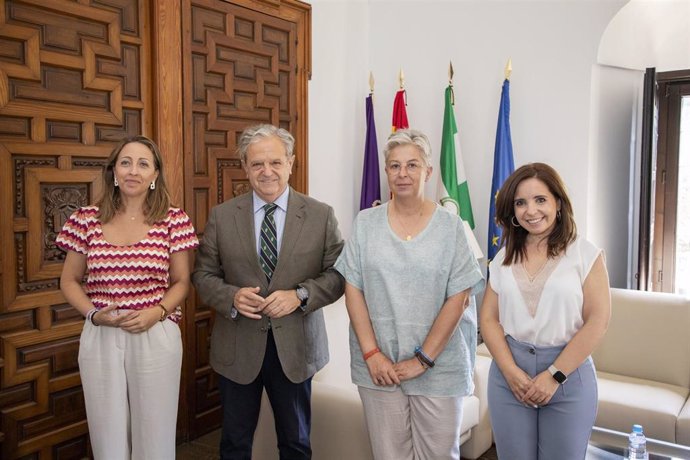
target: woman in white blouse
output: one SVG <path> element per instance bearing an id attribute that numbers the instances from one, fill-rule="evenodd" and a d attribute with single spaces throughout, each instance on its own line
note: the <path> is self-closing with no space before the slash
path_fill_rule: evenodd
<path id="1" fill-rule="evenodd" d="M 608 277 L 602 251 L 577 234 L 571 203 L 561 178 L 553 168 L 543 163 L 533 163 L 520 167 L 505 182 L 498 194 L 496 205 L 496 220 L 503 230 L 502 248 L 489 265 L 489 280 L 481 308 L 481 328 L 482 336 L 494 358 L 489 375 L 488 402 L 499 459 L 515 460 L 558 459 L 583 459 L 597 411 L 597 385 L 595 371 L 590 355 L 600 342 L 607 328 L 610 316 L 610 297 Z"/>

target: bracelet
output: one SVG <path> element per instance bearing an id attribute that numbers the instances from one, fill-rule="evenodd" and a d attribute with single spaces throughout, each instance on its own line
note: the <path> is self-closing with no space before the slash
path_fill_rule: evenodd
<path id="1" fill-rule="evenodd" d="M 425 354 L 421 347 L 422 346 L 417 346 L 415 349 L 414 353 L 417 358 L 418 359 L 424 362 L 429 368 L 433 368 L 435 366 L 435 362 L 429 356 Z"/>
<path id="2" fill-rule="evenodd" d="M 91 322 L 91 324 L 95 326 L 99 326 L 100 325 L 96 323 L 94 319 L 95 315 L 100 311 L 98 309 L 94 308 L 87 313 L 87 315 L 86 319 Z"/>
<path id="3" fill-rule="evenodd" d="M 98 309 L 94 307 L 85 314 L 84 316 L 87 321 L 90 321 L 92 315 L 96 313 L 98 310 Z"/>
<path id="4" fill-rule="evenodd" d="M 429 369 L 429 367 L 426 363 L 426 362 L 422 360 L 420 356 L 416 355 L 415 356 L 416 358 L 424 369 L 425 370 Z"/>
<path id="5" fill-rule="evenodd" d="M 366 361 L 371 357 L 376 354 L 380 352 L 380 348 L 376 347 L 375 348 L 369 351 L 363 355 L 364 362 L 365 361 Z"/>
<path id="6" fill-rule="evenodd" d="M 160 303 L 156 305 L 162 309 L 162 310 L 159 321 L 163 321 L 167 318 L 168 314 L 168 312 L 166 308 Z"/>

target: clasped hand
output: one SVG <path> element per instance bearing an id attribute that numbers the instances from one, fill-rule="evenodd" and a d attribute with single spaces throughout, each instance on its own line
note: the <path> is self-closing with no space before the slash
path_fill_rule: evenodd
<path id="1" fill-rule="evenodd" d="M 116 305 L 113 304 L 98 311 L 94 316 L 93 320 L 98 326 L 117 327 L 131 333 L 140 333 L 148 330 L 160 320 L 160 308 L 148 308 L 140 310 L 118 310 Z"/>
<path id="2" fill-rule="evenodd" d="M 393 363 L 383 352 L 378 352 L 370 357 L 366 362 L 371 377 L 374 384 L 381 386 L 399 384 L 403 381 L 410 380 L 424 373 L 426 369 L 422 365 L 415 357 L 395 363 Z"/>
<path id="3" fill-rule="evenodd" d="M 536 407 L 546 405 L 551 399 L 559 387 L 559 383 L 555 381 L 548 371 L 544 371 L 532 378 L 521 369 L 517 367 L 505 377 L 516 399 L 529 406 Z"/>
<path id="4" fill-rule="evenodd" d="M 294 290 L 278 290 L 273 292 L 265 298 L 259 295 L 260 287 L 246 287 L 238 290 L 234 297 L 234 306 L 241 315 L 253 319 L 261 319 L 261 314 L 273 318 L 280 318 L 288 315 L 297 309 L 301 303 Z"/>

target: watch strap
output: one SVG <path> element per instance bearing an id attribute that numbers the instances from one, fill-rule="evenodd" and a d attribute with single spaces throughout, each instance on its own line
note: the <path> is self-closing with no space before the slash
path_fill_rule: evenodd
<path id="1" fill-rule="evenodd" d="M 552 364 L 553 365 L 550 365 L 548 369 L 552 376 L 559 384 L 563 384 L 567 381 L 567 377 L 563 372 L 559 370 Z"/>

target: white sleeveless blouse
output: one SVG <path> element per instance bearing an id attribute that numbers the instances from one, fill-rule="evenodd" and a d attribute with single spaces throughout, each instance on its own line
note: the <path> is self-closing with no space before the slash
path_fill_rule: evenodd
<path id="1" fill-rule="evenodd" d="M 596 259 L 602 251 L 584 238 L 578 237 L 567 249 L 565 253 L 554 260 L 549 260 L 541 272 L 531 282 L 521 265 L 505 266 L 501 265 L 505 255 L 505 248 L 501 249 L 489 265 L 491 288 L 498 294 L 499 320 L 506 334 L 519 341 L 539 346 L 558 346 L 567 344 L 583 325 L 583 285 Z"/>

